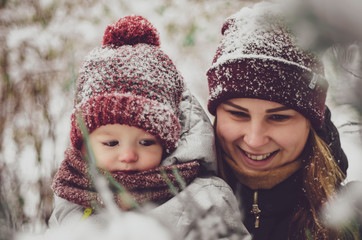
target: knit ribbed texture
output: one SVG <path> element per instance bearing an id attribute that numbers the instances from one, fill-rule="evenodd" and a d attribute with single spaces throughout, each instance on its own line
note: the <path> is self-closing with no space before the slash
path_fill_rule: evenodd
<path id="1" fill-rule="evenodd" d="M 323 67 L 320 61 L 313 55 L 299 48 L 294 37 L 283 23 L 282 16 L 274 4 L 265 2 L 253 5 L 253 9 L 244 8 L 226 20 L 222 29 L 223 36 L 211 66 L 207 73 L 209 89 L 208 111 L 215 116 L 217 106 L 228 99 L 237 98 L 255 98 L 277 102 L 297 111 L 310 120 L 313 126 L 317 129 L 322 125 L 324 116 L 326 94 L 328 85 L 323 76 Z"/>
<path id="2" fill-rule="evenodd" d="M 129 173 L 120 171 L 111 173 L 111 175 L 116 182 L 126 189 L 129 196 L 138 204 L 142 204 L 147 202 L 162 203 L 168 200 L 174 196 L 164 176 L 162 170 L 178 192 L 182 189 L 182 185 L 174 172 L 175 169 L 186 185 L 187 185 L 195 179 L 199 173 L 200 169 L 200 165 L 197 160 L 185 163 L 172 165 L 173 166 L 155 168 L 139 172 Z M 85 207 L 103 206 L 103 202 L 98 192 L 94 188 L 88 170 L 87 164 L 84 160 L 80 151 L 70 146 L 65 153 L 65 158 L 55 176 L 53 180 L 52 188 L 56 195 L 78 205 Z M 135 206 L 130 205 L 125 195 L 119 194 L 114 194 L 115 201 L 121 209 L 128 210 Z M 104 170 L 99 169 L 99 171 L 105 174 Z"/>
<path id="3" fill-rule="evenodd" d="M 121 19 L 107 27 L 103 39 L 103 46 L 95 48 L 85 58 L 79 72 L 71 125 L 71 138 L 73 146 L 80 150 L 83 142 L 83 138 L 77 122 L 79 116 L 84 120 L 89 132 L 103 125 L 110 124 L 125 124 L 142 129 L 159 138 L 166 152 L 171 152 L 176 146 L 180 131 L 179 117 L 179 106 L 184 88 L 184 83 L 182 77 L 171 60 L 159 47 L 158 32 L 147 20 L 139 16 L 130 16 Z"/>

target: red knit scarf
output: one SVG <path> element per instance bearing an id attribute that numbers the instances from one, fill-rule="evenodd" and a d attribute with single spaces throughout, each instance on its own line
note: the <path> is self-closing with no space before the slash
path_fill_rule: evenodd
<path id="1" fill-rule="evenodd" d="M 192 161 L 186 163 L 171 165 L 173 166 L 164 166 L 139 172 L 131 173 L 127 173 L 119 171 L 110 174 L 116 182 L 122 186 L 127 190 L 128 194 L 124 192 L 118 194 L 114 194 L 115 201 L 121 209 L 128 210 L 134 207 L 126 196 L 133 198 L 134 201 L 140 204 L 150 201 L 157 203 L 162 203 L 168 200 L 174 196 L 169 187 L 168 180 L 173 184 L 177 191 L 181 191 L 181 186 L 174 173 L 175 168 L 187 185 L 191 182 L 198 176 L 200 169 L 200 164 L 196 161 Z M 54 178 L 52 186 L 53 190 L 56 195 L 73 203 L 86 207 L 103 206 L 103 202 L 100 196 L 95 190 L 88 173 L 88 166 L 82 156 L 80 151 L 70 147 L 65 151 L 65 158 Z M 105 172 L 100 170 L 101 173 L 105 174 Z M 168 177 L 166 178 L 163 173 Z"/>

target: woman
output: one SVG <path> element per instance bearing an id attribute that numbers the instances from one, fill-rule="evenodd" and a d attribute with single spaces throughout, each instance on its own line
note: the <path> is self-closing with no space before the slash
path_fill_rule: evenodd
<path id="1" fill-rule="evenodd" d="M 211 67 L 207 72 L 210 95 L 208 105 L 209 112 L 215 116 L 214 128 L 217 138 L 219 173 L 233 188 L 241 206 L 244 224 L 255 239 L 358 239 L 357 232 L 350 228 L 345 231 L 329 229 L 324 226 L 319 214 L 322 204 L 334 195 L 345 178 L 347 160 L 340 146 L 337 130 L 330 121 L 330 114 L 325 105 L 328 84 L 323 76 L 323 66 L 315 56 L 298 48 L 292 34 L 288 30 L 274 5 L 267 3 L 260 3 L 251 8 L 246 8 L 227 19 L 222 28 L 223 38 L 218 48 Z"/>

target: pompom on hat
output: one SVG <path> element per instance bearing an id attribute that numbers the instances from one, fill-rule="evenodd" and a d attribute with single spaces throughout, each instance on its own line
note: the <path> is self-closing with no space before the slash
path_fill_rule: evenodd
<path id="1" fill-rule="evenodd" d="M 233 98 L 256 98 L 280 103 L 297 111 L 307 118 L 315 129 L 320 128 L 324 120 L 325 102 L 328 84 L 324 77 L 324 71 L 322 63 L 313 55 L 299 48 L 294 35 L 290 33 L 279 10 L 278 4 L 263 2 L 254 5 L 253 8 L 243 8 L 225 21 L 222 30 L 223 37 L 219 45 L 211 67 L 207 72 L 209 90 L 208 109 L 211 114 L 215 116 L 217 107 L 223 102 Z"/>
<path id="2" fill-rule="evenodd" d="M 183 79 L 170 58 L 160 50 L 159 34 L 148 20 L 140 16 L 127 16 L 108 26 L 105 31 L 103 38 L 103 45 L 92 50 L 85 58 L 79 72 L 74 103 L 74 110 L 71 117 L 71 141 L 73 146 L 78 149 L 82 148 L 83 138 L 78 121 L 78 115 L 84 121 L 89 133 L 102 125 L 113 124 L 124 124 L 142 129 L 155 136 L 159 139 L 166 153 L 170 152 L 175 149 L 181 129 L 179 121 L 179 106 L 184 86 Z"/>

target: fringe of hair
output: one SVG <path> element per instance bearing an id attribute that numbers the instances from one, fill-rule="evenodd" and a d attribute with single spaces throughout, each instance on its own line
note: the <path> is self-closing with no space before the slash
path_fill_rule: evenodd
<path id="1" fill-rule="evenodd" d="M 217 160 L 217 169 L 218 174 L 217 175 L 221 178 L 234 190 L 235 190 L 236 184 L 238 180 L 237 180 L 232 171 L 229 165 L 224 161 L 223 156 L 223 152 L 222 147 L 221 147 L 217 137 L 216 128 L 217 122 L 217 118 L 215 117 L 213 125 L 214 127 L 215 144 L 216 148 Z"/>

